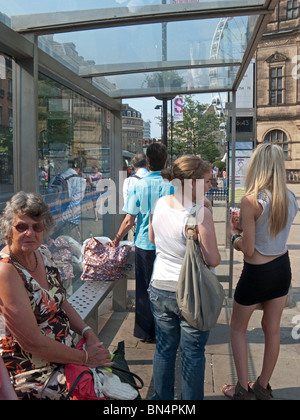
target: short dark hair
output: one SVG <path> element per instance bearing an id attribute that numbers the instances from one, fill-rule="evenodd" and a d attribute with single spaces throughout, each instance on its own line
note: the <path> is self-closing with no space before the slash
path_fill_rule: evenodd
<path id="1" fill-rule="evenodd" d="M 163 169 L 167 160 L 167 149 L 165 145 L 161 143 L 152 143 L 147 149 L 146 153 L 148 166 L 151 172 L 152 171 L 159 171 Z"/>
<path id="2" fill-rule="evenodd" d="M 131 161 L 131 165 L 135 168 L 145 168 L 147 165 L 146 155 L 142 153 L 138 153 L 133 157 Z"/>

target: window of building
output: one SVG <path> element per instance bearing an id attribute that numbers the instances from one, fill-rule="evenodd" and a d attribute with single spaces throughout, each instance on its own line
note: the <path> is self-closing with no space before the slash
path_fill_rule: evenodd
<path id="1" fill-rule="evenodd" d="M 4 96 L 5 91 L 4 90 L 3 85 L 4 87 L 3 79 L 0 78 L 0 97 L 3 98 Z"/>
<path id="2" fill-rule="evenodd" d="M 298 2 L 297 0 L 287 1 L 287 19 L 292 19 L 297 18 L 299 13 L 298 10 Z"/>
<path id="3" fill-rule="evenodd" d="M 285 160 L 289 159 L 289 147 L 287 135 L 281 130 L 272 130 L 265 136 L 264 143 L 269 143 L 276 144 L 280 145 L 283 149 Z"/>
<path id="4" fill-rule="evenodd" d="M 7 80 L 7 98 L 10 100 L 12 100 L 12 80 L 13 79 L 9 78 Z"/>
<path id="5" fill-rule="evenodd" d="M 283 68 L 281 67 L 275 67 L 270 69 L 270 105 L 279 105 L 284 103 L 283 92 Z"/>

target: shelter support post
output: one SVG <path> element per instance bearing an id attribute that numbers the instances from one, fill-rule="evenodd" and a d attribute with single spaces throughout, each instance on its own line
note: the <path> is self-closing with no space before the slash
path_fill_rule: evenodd
<path id="1" fill-rule="evenodd" d="M 229 182 L 230 182 L 229 186 L 231 190 L 230 206 L 233 207 L 235 206 L 235 165 L 236 155 L 235 151 L 236 147 L 236 89 L 232 93 L 232 112 L 231 135 L 231 167 L 230 173 L 231 173 Z M 230 242 L 229 270 L 229 293 L 228 297 L 232 299 L 233 285 L 233 258 L 234 250 L 232 245 Z"/>

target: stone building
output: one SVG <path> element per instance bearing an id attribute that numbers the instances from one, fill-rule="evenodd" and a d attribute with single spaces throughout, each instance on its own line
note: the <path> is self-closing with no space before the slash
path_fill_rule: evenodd
<path id="1" fill-rule="evenodd" d="M 122 145 L 123 149 L 133 153 L 142 153 L 143 149 L 143 129 L 144 129 L 142 116 L 140 112 L 134 109 L 127 104 L 122 104 Z"/>
<path id="2" fill-rule="evenodd" d="M 258 143 L 271 142 L 280 144 L 283 148 L 285 154 L 287 175 L 289 181 L 300 181 L 300 0 L 279 0 L 278 4 L 259 45 L 256 52 L 257 72 L 257 139 Z"/>

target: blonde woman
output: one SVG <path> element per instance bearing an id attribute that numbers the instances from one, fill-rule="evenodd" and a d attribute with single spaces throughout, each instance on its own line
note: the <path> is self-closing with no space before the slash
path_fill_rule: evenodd
<path id="1" fill-rule="evenodd" d="M 284 159 L 282 148 L 276 145 L 262 144 L 253 153 L 248 169 L 246 179 L 246 194 L 242 200 L 240 218 L 233 216 L 231 220 L 231 227 L 232 241 L 234 248 L 244 254 L 244 266 L 235 291 L 232 317 L 231 322 L 231 338 L 232 350 L 238 378 L 237 386 L 224 385 L 221 390 L 229 398 L 240 400 L 252 399 L 255 395 L 256 399 L 267 400 L 271 398 L 272 392 L 269 382 L 277 362 L 280 346 L 280 322 L 291 280 L 291 271 L 289 257 L 286 243 L 293 220 L 299 208 L 294 195 L 287 189 Z M 262 303 L 263 307 L 262 327 L 265 338 L 265 348 L 262 369 L 260 375 L 254 384 L 248 382 L 248 360 L 246 334 L 249 320 L 258 303 Z"/>
<path id="2" fill-rule="evenodd" d="M 182 370 L 182 400 L 202 400 L 204 395 L 205 347 L 210 331 L 200 331 L 191 326 L 181 315 L 177 304 L 176 295 L 177 283 L 186 247 L 185 228 L 189 214 L 194 203 L 204 204 L 204 195 L 211 186 L 211 165 L 196 156 L 186 155 L 176 160 L 172 169 L 168 168 L 161 173 L 164 178 L 176 183 L 177 189 L 174 195 L 162 197 L 156 202 L 152 220 L 149 226 L 149 239 L 156 247 L 156 254 L 149 292 L 152 312 L 154 317 L 156 337 L 156 346 L 153 365 L 153 373 L 155 393 L 153 399 L 158 400 L 174 400 L 174 382 L 176 353 L 179 345 L 181 350 Z M 212 215 L 208 207 L 202 207 L 197 216 L 198 240 L 205 260 L 208 265 L 214 267 L 220 263 L 220 259 Z"/>

